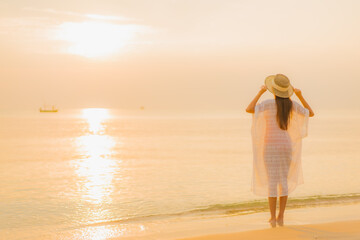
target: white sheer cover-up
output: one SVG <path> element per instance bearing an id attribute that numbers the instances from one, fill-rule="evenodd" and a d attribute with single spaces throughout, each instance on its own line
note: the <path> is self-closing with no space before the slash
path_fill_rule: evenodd
<path id="1" fill-rule="evenodd" d="M 276 120 L 277 108 L 275 99 L 267 99 L 256 105 L 252 120 L 252 126 L 251 130 L 253 146 L 253 167 L 252 190 L 254 194 L 261 196 L 275 197 L 282 196 L 286 196 L 294 190 L 298 185 L 303 183 L 303 178 L 301 160 L 302 138 L 307 137 L 308 127 L 309 110 L 303 107 L 297 102 L 292 100 L 293 105 L 291 114 L 291 118 L 287 130 L 282 130 L 279 126 Z"/>

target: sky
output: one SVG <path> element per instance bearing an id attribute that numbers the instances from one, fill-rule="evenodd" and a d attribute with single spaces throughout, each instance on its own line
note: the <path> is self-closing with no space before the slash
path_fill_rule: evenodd
<path id="1" fill-rule="evenodd" d="M 360 0 L 305 0 L 301 1 L 287 0 L 138 0 L 104 0 L 100 1 L 82 0 L 1 0 L 0 8 L 0 110 L 13 109 L 37 109 L 44 104 L 55 104 L 59 109 L 96 107 L 134 109 L 144 105 L 146 109 L 177 110 L 190 109 L 194 110 L 215 111 L 221 110 L 244 111 L 268 75 L 280 73 L 287 75 L 293 86 L 302 90 L 303 95 L 315 112 L 324 109 L 360 109 L 360 102 L 357 96 L 360 88 Z M 261 99 L 273 98 L 268 91 Z"/>

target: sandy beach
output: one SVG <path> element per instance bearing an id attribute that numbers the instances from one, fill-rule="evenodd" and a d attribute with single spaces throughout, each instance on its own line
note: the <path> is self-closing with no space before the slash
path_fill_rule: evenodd
<path id="1" fill-rule="evenodd" d="M 189 238 L 185 238 L 182 240 L 232 240 L 239 239 L 256 240 L 260 239 L 265 240 L 275 239 L 280 240 L 286 240 L 290 239 L 294 240 L 335 239 L 344 239 L 351 240 L 360 239 L 360 220 L 358 221 L 352 221 L 329 223 L 321 224 L 299 225 L 292 225 L 270 229 L 259 230 L 242 232 L 226 234 L 218 234 Z"/>
<path id="2" fill-rule="evenodd" d="M 259 223 L 260 219 L 266 217 L 268 213 L 260 213 L 247 216 L 236 217 L 232 219 L 222 220 L 218 221 L 218 226 L 222 225 L 226 226 L 221 234 L 219 227 L 216 231 L 211 227 L 216 225 L 208 224 L 209 234 L 199 234 L 193 237 L 177 238 L 177 240 L 226 240 L 245 239 L 249 240 L 256 239 L 261 239 L 266 240 L 275 239 L 279 240 L 286 239 L 296 240 L 321 239 L 346 239 L 351 240 L 360 239 L 360 216 L 358 215 L 360 208 L 360 203 L 340 206 L 331 206 L 311 208 L 292 209 L 287 212 L 287 224 L 283 227 L 271 228 L 264 223 Z M 237 227 L 238 231 L 235 230 Z"/>
<path id="3" fill-rule="evenodd" d="M 329 239 L 346 239 L 351 240 L 360 239 L 360 216 L 358 215 L 360 208 L 360 204 L 350 204 L 352 205 L 338 206 L 332 206 L 313 208 L 306 208 L 289 210 L 287 216 L 289 224 L 282 227 L 271 228 L 264 225 L 262 225 L 262 230 L 260 225 L 256 226 L 257 230 L 246 230 L 243 228 L 236 232 L 231 232 L 212 234 L 206 234 L 193 237 L 177 238 L 177 240 L 224 240 L 247 239 L 247 240 L 258 239 L 268 240 L 273 239 L 281 240 L 284 239 L 298 240 Z M 247 228 L 252 227 L 258 219 L 258 217 L 264 217 L 265 213 L 262 213 L 257 216 L 249 216 Z M 240 222 L 238 225 L 242 225 Z"/>

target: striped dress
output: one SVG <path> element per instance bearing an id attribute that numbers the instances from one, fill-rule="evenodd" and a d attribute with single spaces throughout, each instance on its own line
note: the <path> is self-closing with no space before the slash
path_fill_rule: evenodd
<path id="1" fill-rule="evenodd" d="M 256 105 L 253 117 L 252 136 L 253 140 L 254 162 L 252 189 L 255 194 L 271 197 L 286 196 L 295 189 L 298 184 L 303 183 L 301 165 L 301 139 L 307 135 L 307 126 L 309 110 L 303 107 L 298 102 L 294 101 L 290 120 L 287 131 L 280 128 L 276 120 L 277 108 L 275 99 L 268 99 Z"/>

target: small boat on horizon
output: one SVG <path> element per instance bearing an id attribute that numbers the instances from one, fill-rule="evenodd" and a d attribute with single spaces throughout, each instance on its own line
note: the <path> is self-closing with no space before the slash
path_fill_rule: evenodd
<path id="1" fill-rule="evenodd" d="M 40 108 L 40 110 L 39 108 L 40 112 L 58 112 L 58 110 L 54 105 L 50 108 L 46 108 L 44 105 L 43 109 L 41 106 Z"/>

